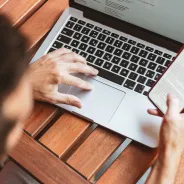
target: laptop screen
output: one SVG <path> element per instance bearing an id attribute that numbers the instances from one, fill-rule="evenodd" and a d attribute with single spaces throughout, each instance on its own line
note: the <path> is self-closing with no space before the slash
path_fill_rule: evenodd
<path id="1" fill-rule="evenodd" d="M 184 43 L 184 0 L 75 0 L 76 3 L 83 5 L 90 8 L 107 14 L 117 18 L 153 32 L 169 38 L 179 42 Z"/>

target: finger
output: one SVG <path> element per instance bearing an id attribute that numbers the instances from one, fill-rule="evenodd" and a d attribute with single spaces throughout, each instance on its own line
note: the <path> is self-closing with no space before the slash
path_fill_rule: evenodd
<path id="1" fill-rule="evenodd" d="M 64 55 L 58 56 L 60 57 L 56 58 L 56 61 L 59 61 L 72 63 L 79 62 L 80 63 L 87 64 L 87 62 L 85 58 L 73 52 L 69 53 L 68 53 Z"/>
<path id="2" fill-rule="evenodd" d="M 93 86 L 89 83 L 79 78 L 69 75 L 65 75 L 61 77 L 61 81 L 60 82 L 61 84 L 65 84 L 76 87 L 86 90 L 92 90 L 93 88 Z"/>
<path id="3" fill-rule="evenodd" d="M 68 68 L 70 73 L 80 73 L 88 75 L 92 75 L 93 76 L 98 74 L 98 70 L 97 70 L 90 66 L 80 63 L 72 63 L 74 64 L 70 64 Z"/>
<path id="4" fill-rule="evenodd" d="M 148 111 L 147 111 L 149 114 L 154 116 L 163 117 L 163 114 L 157 109 L 148 109 Z"/>
<path id="5" fill-rule="evenodd" d="M 180 113 L 180 106 L 179 101 L 174 95 L 170 94 L 167 96 L 167 103 L 168 109 L 166 113 L 167 114 L 172 117 Z"/>
<path id="6" fill-rule="evenodd" d="M 54 98 L 54 102 L 57 104 L 65 104 L 77 107 L 77 108 L 81 108 L 82 107 L 82 103 L 81 103 L 80 99 L 72 95 L 63 94 L 58 92 L 57 92 Z"/>
<path id="7" fill-rule="evenodd" d="M 52 57 L 53 58 L 57 58 L 63 55 L 72 53 L 72 51 L 68 49 L 64 48 L 60 48 L 62 49 L 58 49 L 48 54 L 48 56 Z"/>

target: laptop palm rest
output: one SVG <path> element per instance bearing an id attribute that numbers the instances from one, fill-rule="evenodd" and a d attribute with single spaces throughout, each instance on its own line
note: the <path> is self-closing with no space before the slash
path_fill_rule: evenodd
<path id="1" fill-rule="evenodd" d="M 100 124 L 104 125 L 109 123 L 123 99 L 125 95 L 125 93 L 121 91 L 102 83 L 95 80 L 94 79 L 83 76 L 82 79 L 92 84 L 93 86 L 93 90 L 89 91 L 82 90 L 80 89 L 75 87 L 71 87 L 68 92 L 68 94 L 74 95 L 78 97 L 82 102 L 82 109 L 79 109 L 74 107 L 70 107 L 69 110 L 80 115 L 92 120 L 97 123 Z"/>

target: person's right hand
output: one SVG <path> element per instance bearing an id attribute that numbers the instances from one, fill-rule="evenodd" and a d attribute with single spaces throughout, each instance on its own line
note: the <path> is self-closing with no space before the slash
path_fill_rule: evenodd
<path id="1" fill-rule="evenodd" d="M 165 115 L 164 115 L 162 124 L 160 132 L 160 143 L 159 147 L 160 151 L 171 150 L 175 152 L 177 152 L 181 155 L 184 150 L 184 114 L 182 113 L 180 113 L 180 103 L 178 99 L 174 96 L 170 94 L 169 94 L 167 98 L 167 103 L 168 109 Z M 161 113 L 157 110 L 153 110 L 149 109 L 148 112 L 149 114 L 157 116 L 161 116 Z"/>

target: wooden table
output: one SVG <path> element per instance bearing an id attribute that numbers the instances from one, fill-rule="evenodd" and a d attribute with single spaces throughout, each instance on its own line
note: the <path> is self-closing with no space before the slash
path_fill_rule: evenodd
<path id="1" fill-rule="evenodd" d="M 40 181 L 47 184 L 81 184 L 94 183 L 98 171 L 102 168 L 109 158 L 125 140 L 125 137 L 116 134 L 99 126 L 93 125 L 86 121 L 72 115 L 54 106 L 45 103 L 35 102 L 34 111 L 30 118 L 26 121 L 24 133 L 19 143 L 10 156 L 14 160 L 22 167 Z M 17 27 L 28 39 L 29 44 L 28 51 L 33 55 L 47 34 L 68 4 L 67 0 L 0 0 L 1 13 L 5 14 L 11 19 L 13 26 Z M 98 179 L 97 184 L 135 184 L 139 179 L 155 160 L 156 156 L 156 149 L 151 149 L 140 144 L 132 141 L 130 145 L 124 150 L 102 176 Z M 184 159 L 182 159 L 176 182 L 178 184 L 184 183 L 183 169 L 184 165 Z"/>

